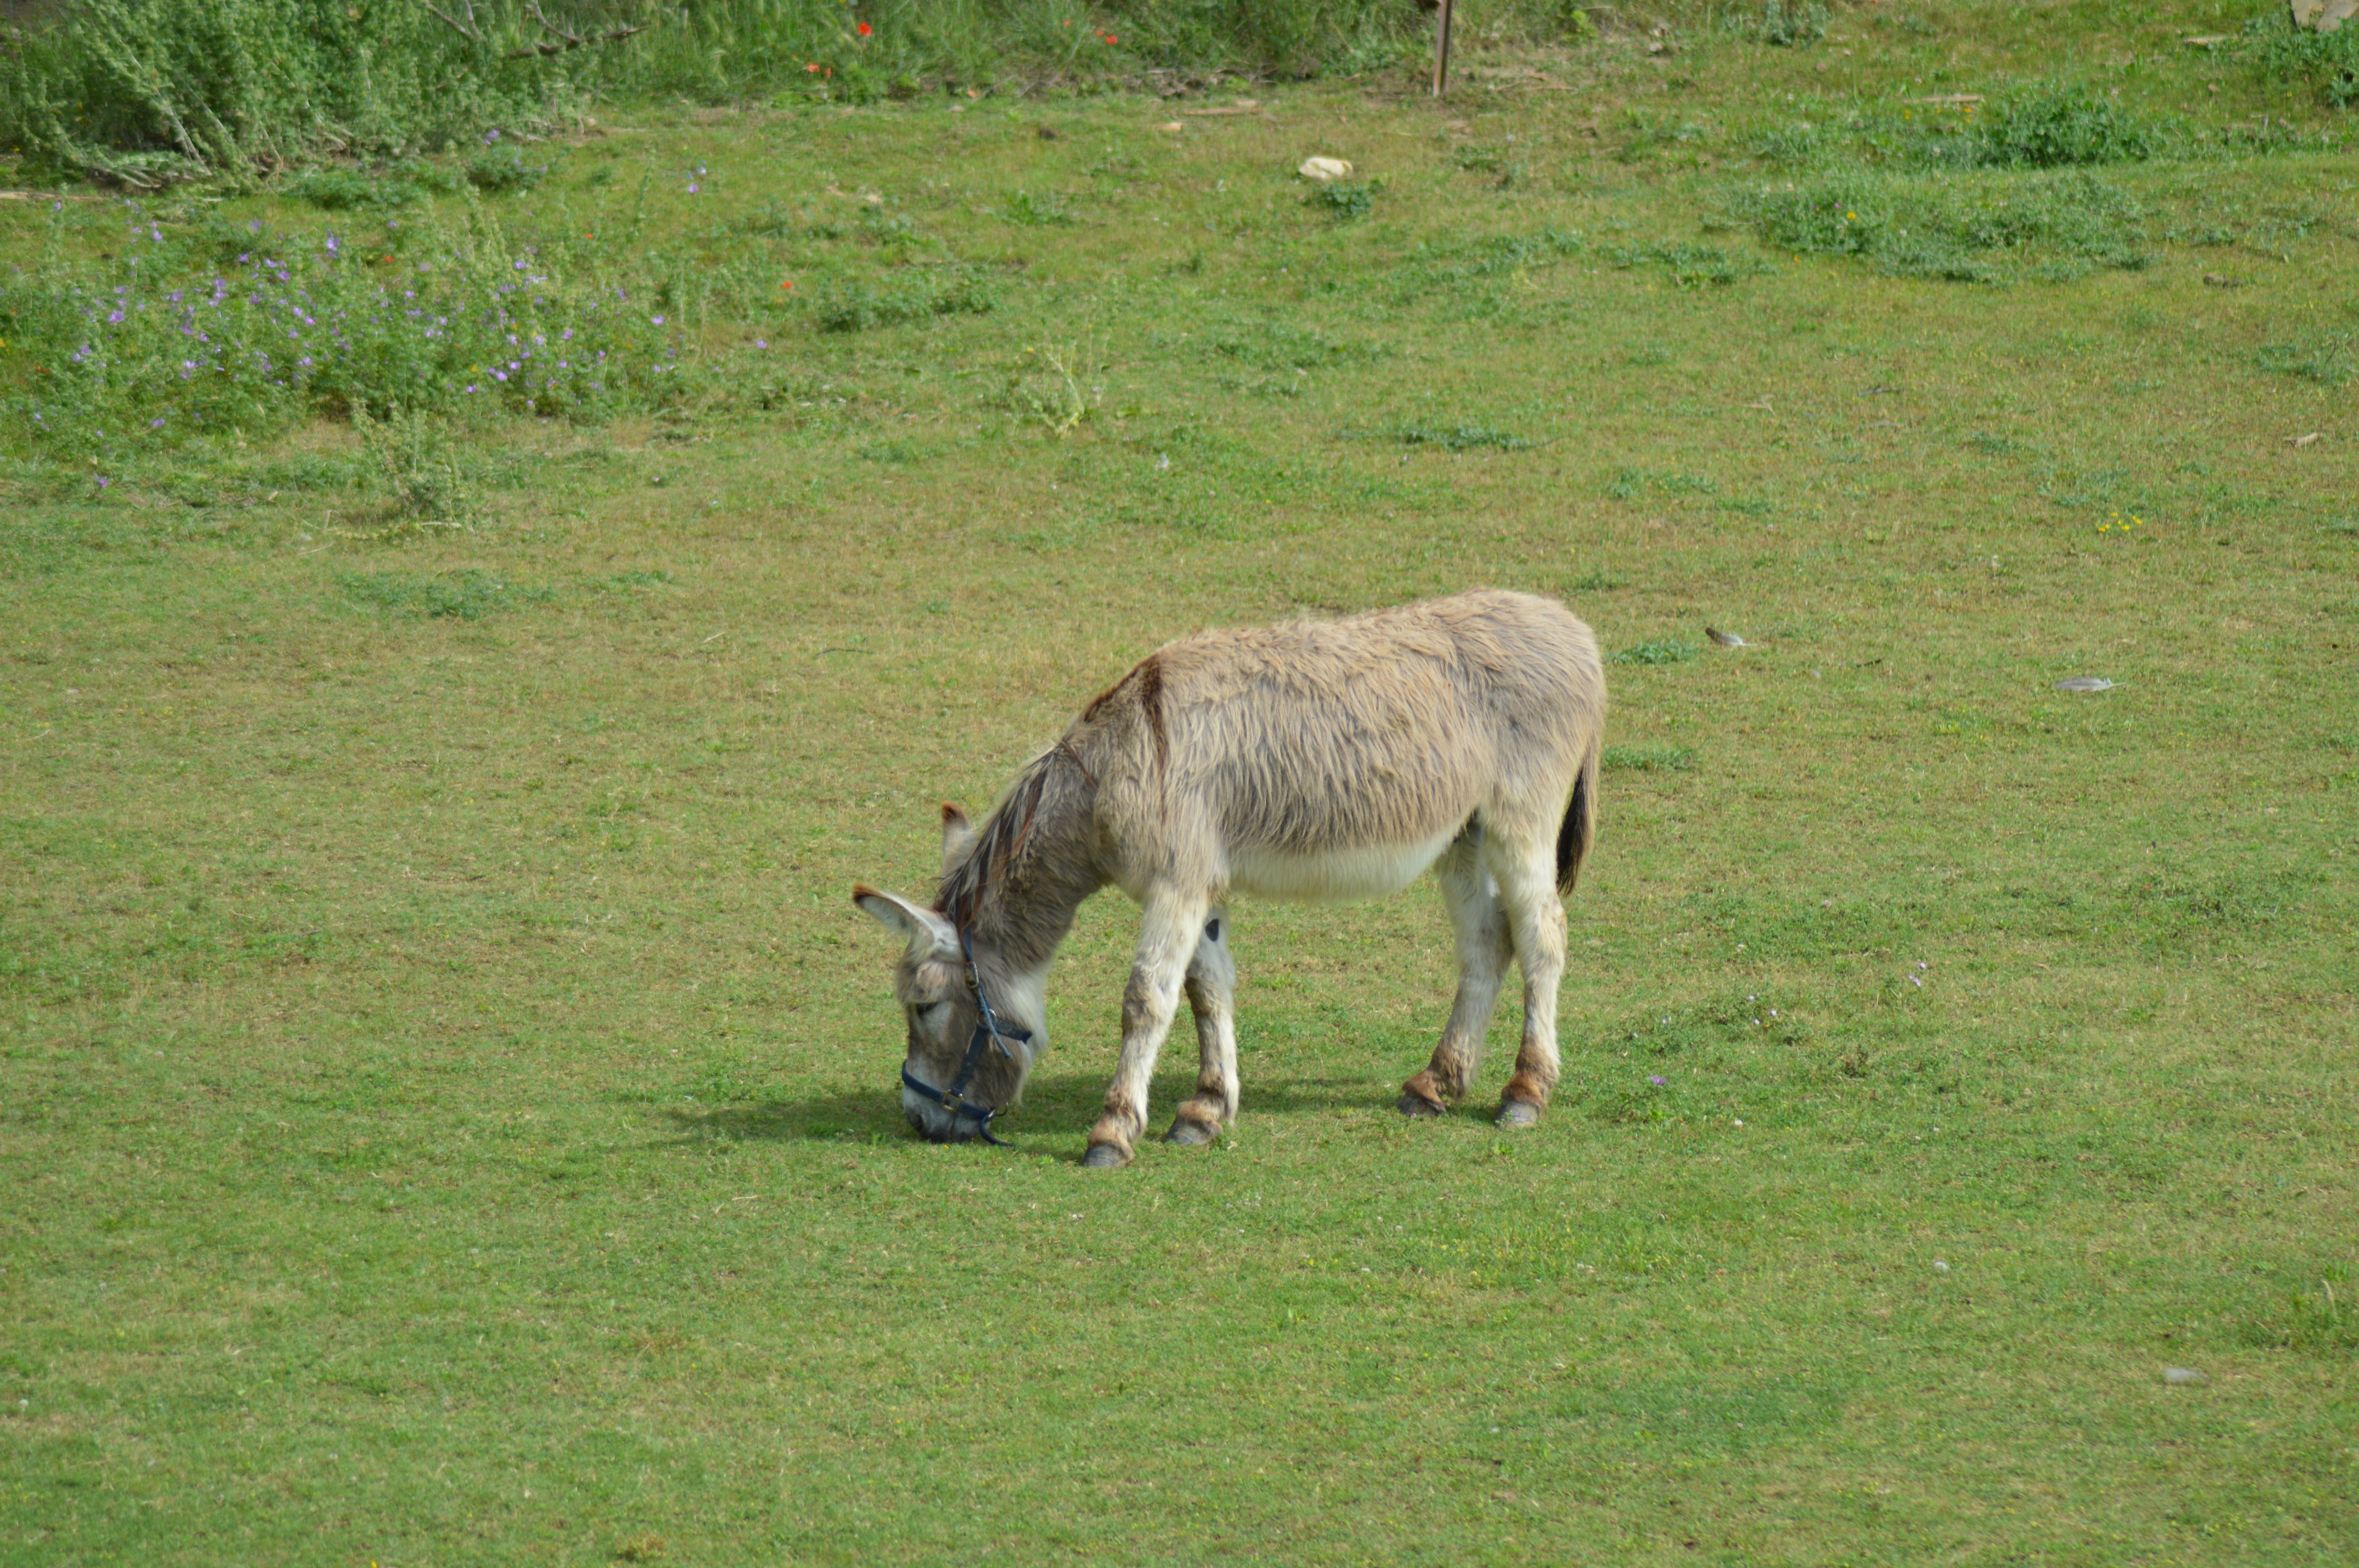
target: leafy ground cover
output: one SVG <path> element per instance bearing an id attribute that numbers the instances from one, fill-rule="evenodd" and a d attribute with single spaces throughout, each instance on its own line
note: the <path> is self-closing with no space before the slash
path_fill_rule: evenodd
<path id="1" fill-rule="evenodd" d="M 2351 974 L 2359 536 L 2347 276 L 2359 231 L 2345 122 L 2245 56 L 2181 41 L 2237 31 L 2258 5 L 2076 5 L 1778 7 L 1782 28 L 1679 27 L 1548 50 L 1472 37 L 1461 90 L 1437 105 L 1396 74 L 1215 95 L 600 108 L 596 133 L 529 146 L 530 182 L 471 182 L 457 154 L 322 186 L 7 206 L 0 882 L 0 1563 L 1165 1561 L 2345 1563 L 2359 1543 Z M 1000 1152 L 913 1144 L 897 1122 L 886 946 L 844 896 L 854 879 L 922 891 L 938 799 L 978 805 L 1126 662 L 1192 628 L 1386 603 L 1484 581 L 1562 594 L 1599 628 L 1616 697 L 1599 855 L 1574 903 L 1564 1086 L 1538 1130 L 1399 1120 L 1389 1099 L 1431 1045 L 1451 976 L 1439 901 L 1236 911 L 1246 1108 L 1230 1140 L 1093 1178 L 1072 1164 L 1111 1064 L 1130 912 L 1091 905 L 1051 988 L 1058 1045 Z M 606 403 L 486 395 L 507 275 L 549 279 L 537 299 L 643 304 L 606 345 L 641 369 Z M 1946 156 L 1971 93 L 1984 103 L 2102 103 L 2142 153 L 2058 168 Z M 109 373 L 148 372 L 176 339 L 230 364 L 340 307 L 346 381 L 114 381 L 56 354 L 134 324 Z M 466 344 L 446 363 L 406 315 L 368 337 L 357 314 L 406 275 L 444 278 Z M 1292 169 L 1309 153 L 1351 158 L 1364 203 L 1316 203 Z M 1806 243 L 1824 195 L 1877 222 L 1873 244 Z M 261 232 L 288 276 L 273 293 L 221 246 Z M 1909 265 L 1929 213 L 1949 266 Z"/>

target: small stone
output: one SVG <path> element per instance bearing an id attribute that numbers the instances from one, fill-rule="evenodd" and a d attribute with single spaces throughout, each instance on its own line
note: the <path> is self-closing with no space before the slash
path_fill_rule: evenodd
<path id="1" fill-rule="evenodd" d="M 2097 693 L 2113 689 L 2117 683 L 2104 677 L 2082 676 L 2064 679 L 2055 683 L 2055 690 L 2076 693 Z"/>
<path id="2" fill-rule="evenodd" d="M 1298 168 L 1298 175 L 1317 182 L 1325 183 L 1350 177 L 1354 168 L 1349 161 L 1332 157 L 1314 156 L 1306 158 Z"/>
<path id="3" fill-rule="evenodd" d="M 2163 1379 L 2167 1384 L 2176 1386 L 2200 1386 L 2208 1383 L 2208 1379 L 2201 1372 L 2191 1368 L 2170 1367 L 2164 1369 Z"/>
<path id="4" fill-rule="evenodd" d="M 1937 1272 L 1945 1274 L 1951 1271 L 1951 1266 L 1944 1260 L 1937 1259 L 1932 1261 L 1932 1268 Z"/>

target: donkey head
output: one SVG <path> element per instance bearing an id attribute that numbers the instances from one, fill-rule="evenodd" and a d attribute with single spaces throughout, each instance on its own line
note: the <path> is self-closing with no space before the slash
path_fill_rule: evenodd
<path id="1" fill-rule="evenodd" d="M 940 1094 L 955 1086 L 978 1033 L 980 1011 L 955 925 L 940 912 L 860 884 L 853 890 L 855 903 L 907 945 L 895 968 L 895 993 L 906 1014 L 908 1038 L 902 1104 L 912 1128 L 933 1142 L 963 1141 L 975 1138 L 983 1124 L 977 1117 L 961 1114 L 908 1086 L 911 1078 Z M 1041 1041 L 1038 986 L 1004 974 L 988 943 L 970 933 L 977 972 L 1004 1032 L 1010 1026 L 1034 1032 L 1029 1043 L 1008 1038 L 1009 1057 L 987 1044 L 979 1053 L 962 1095 L 966 1102 L 995 1112 L 1018 1099 L 1026 1073 Z M 973 833 L 963 814 L 947 804 L 943 808 L 944 872 L 959 865 L 973 844 Z"/>

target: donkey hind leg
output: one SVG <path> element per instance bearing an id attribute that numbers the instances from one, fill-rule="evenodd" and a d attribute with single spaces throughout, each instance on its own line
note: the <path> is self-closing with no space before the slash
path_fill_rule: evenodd
<path id="1" fill-rule="evenodd" d="M 1183 893 L 1158 887 L 1150 892 L 1146 902 L 1139 946 L 1123 1006 L 1123 1041 L 1114 1077 L 1106 1093 L 1103 1113 L 1090 1130 L 1083 1165 L 1099 1168 L 1125 1165 L 1133 1158 L 1135 1141 L 1146 1127 L 1151 1074 L 1173 1018 L 1191 957 L 1199 946 L 1210 901 L 1202 892 Z"/>
<path id="2" fill-rule="evenodd" d="M 1235 969 L 1227 942 L 1226 910 L 1216 905 L 1211 911 L 1185 977 L 1185 992 L 1194 1018 L 1200 1051 L 1200 1065 L 1195 1095 L 1180 1106 L 1165 1141 L 1191 1145 L 1212 1142 L 1237 1114 L 1239 1089 L 1233 1007 Z"/>
<path id="3" fill-rule="evenodd" d="M 1535 833 L 1527 845 L 1495 836 L 1488 852 L 1524 979 L 1524 1022 L 1515 1072 L 1505 1088 L 1497 1121 L 1504 1127 L 1526 1126 L 1538 1120 L 1560 1074 L 1555 1017 L 1558 994 L 1566 962 L 1566 918 L 1556 884 L 1553 844 L 1544 833 Z"/>
<path id="4" fill-rule="evenodd" d="M 1492 875 L 1484 865 L 1484 831 L 1473 824 L 1444 853 L 1435 867 L 1455 931 L 1460 979 L 1451 1012 L 1428 1066 L 1407 1082 L 1397 1107 L 1407 1116 L 1436 1116 L 1465 1094 L 1473 1083 L 1484 1042 L 1513 949 L 1509 925 Z"/>

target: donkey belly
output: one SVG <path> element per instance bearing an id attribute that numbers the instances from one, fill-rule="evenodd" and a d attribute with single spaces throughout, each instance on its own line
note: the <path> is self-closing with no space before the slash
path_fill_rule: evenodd
<path id="1" fill-rule="evenodd" d="M 1230 885 L 1234 892 L 1284 902 L 1343 901 L 1383 896 L 1402 889 L 1430 866 L 1459 833 L 1460 827 L 1454 825 L 1424 840 L 1410 843 L 1362 846 L 1309 853 L 1293 853 L 1251 847 L 1233 848 L 1229 856 Z"/>

